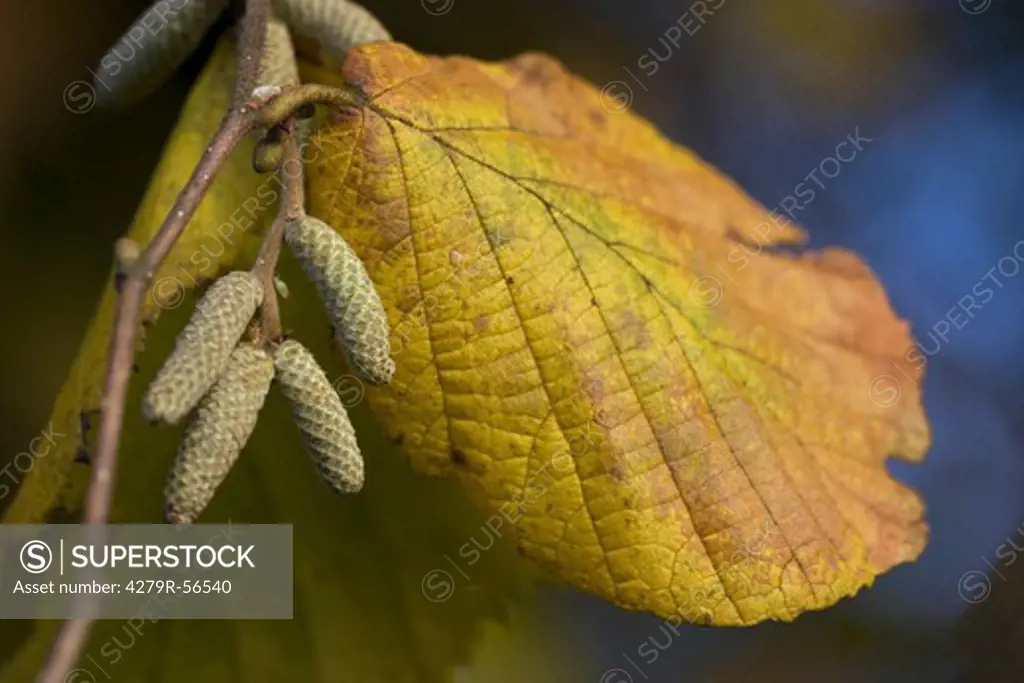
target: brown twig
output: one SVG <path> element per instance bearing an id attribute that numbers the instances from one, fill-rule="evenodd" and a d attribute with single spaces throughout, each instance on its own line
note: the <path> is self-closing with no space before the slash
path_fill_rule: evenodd
<path id="1" fill-rule="evenodd" d="M 95 525 L 96 534 L 102 534 L 102 526 L 108 519 L 114 495 L 118 445 L 122 428 L 127 390 L 133 364 L 135 337 L 148 286 L 154 275 L 190 221 L 217 174 L 240 141 L 255 128 L 281 125 L 304 105 L 315 104 L 358 107 L 370 105 L 367 99 L 356 90 L 315 84 L 301 85 L 287 89 L 270 101 L 254 102 L 249 99 L 258 80 L 271 0 L 247 0 L 238 45 L 238 64 L 234 100 L 219 129 L 159 230 L 141 255 L 131 263 L 119 262 L 116 279 L 118 298 L 108 357 L 106 379 L 100 406 L 101 414 L 89 487 L 86 496 L 83 522 Z M 286 220 L 302 215 L 304 199 L 303 176 L 296 137 L 289 133 L 282 168 L 286 174 L 286 194 L 280 215 L 271 229 L 261 254 L 273 303 L 263 312 L 274 329 L 279 329 L 276 294 L 272 279 Z M 78 618 L 65 621 L 57 635 L 44 666 L 35 683 L 62 683 L 80 657 L 91 630 L 92 618 Z M 287 172 L 288 164 L 295 164 L 297 170 L 289 176 Z"/>
<path id="2" fill-rule="evenodd" d="M 261 54 L 270 8 L 270 0 L 246 0 L 246 12 L 243 18 L 239 49 L 235 102 L 158 232 L 135 264 L 126 265 L 115 313 L 114 330 L 109 349 L 106 380 L 100 406 L 101 416 L 89 487 L 84 508 L 84 523 L 101 525 L 107 521 L 112 503 L 115 484 L 117 449 L 122 428 L 126 393 L 132 367 L 137 326 L 150 280 L 175 243 L 194 214 L 216 175 L 239 142 L 256 125 L 257 117 L 247 106 L 246 102 L 258 75 Z M 36 683 L 62 683 L 79 658 L 91 631 L 92 619 L 81 618 L 65 621 L 57 635 L 44 667 L 36 679 Z"/>
<path id="3" fill-rule="evenodd" d="M 284 123 L 285 133 L 282 142 L 284 153 L 282 162 L 277 172 L 284 176 L 284 195 L 277 215 L 262 244 L 253 272 L 262 284 L 265 298 L 261 307 L 260 337 L 266 342 L 279 340 L 282 332 L 277 294 L 273 280 L 282 245 L 285 227 L 288 221 L 301 217 L 304 213 L 305 194 L 303 165 L 299 152 L 295 118 L 291 118 Z"/>
<path id="4" fill-rule="evenodd" d="M 272 15 L 271 8 L 271 0 L 245 0 L 245 13 L 242 19 L 237 51 L 238 57 L 237 63 L 235 95 L 232 109 L 244 112 L 248 100 L 259 79 L 264 45 L 268 24 Z"/>

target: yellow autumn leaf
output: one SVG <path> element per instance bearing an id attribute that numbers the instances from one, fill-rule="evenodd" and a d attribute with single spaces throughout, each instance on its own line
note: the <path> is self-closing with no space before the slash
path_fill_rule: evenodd
<path id="1" fill-rule="evenodd" d="M 374 411 L 420 472 L 453 475 L 485 505 L 511 522 L 521 551 L 564 581 L 624 607 L 703 624 L 747 625 L 768 619 L 789 620 L 853 594 L 891 566 L 917 558 L 927 539 L 921 499 L 885 473 L 886 456 L 921 461 L 930 438 L 919 395 L 921 368 L 903 357 L 911 342 L 906 324 L 894 316 L 880 285 L 859 258 L 841 250 L 796 254 L 805 233 L 769 214 L 711 167 L 543 55 L 525 55 L 500 64 L 423 56 L 400 44 L 378 43 L 350 51 L 341 79 L 368 97 L 367 106 L 337 108 L 316 139 L 324 153 L 309 168 L 310 211 L 339 231 L 363 259 L 388 311 L 398 371 L 391 385 L 370 391 Z"/>
<path id="2" fill-rule="evenodd" d="M 491 651 L 499 644 L 509 605 L 518 601 L 520 618 L 530 624 L 529 568 L 497 534 L 487 534 L 486 515 L 472 507 L 456 483 L 433 479 L 412 472 L 359 406 L 351 412 L 367 461 L 367 485 L 358 496 L 338 497 L 319 481 L 283 399 L 272 391 L 252 440 L 199 522 L 290 523 L 294 525 L 295 618 L 290 621 L 222 621 L 110 620 L 98 622 L 70 683 L 106 680 L 180 683 L 385 681 L 389 683 L 449 681 L 461 666 L 472 676 L 475 650 L 484 637 Z M 145 388 L 171 350 L 195 300 L 194 282 L 226 270 L 250 267 L 258 238 L 275 212 L 278 178 L 256 176 L 251 169 L 252 141 L 237 149 L 158 275 L 145 309 L 146 335 L 129 391 L 112 522 L 157 523 L 162 520 L 164 486 L 182 430 L 144 425 L 140 404 Z M 89 468 L 75 457 L 92 446 L 88 421 L 98 408 L 113 317 L 114 290 L 108 285 L 50 418 L 50 432 L 62 435 L 46 457 L 36 461 L 2 520 L 7 524 L 79 519 Z M 128 235 L 143 244 L 154 234 L 217 128 L 234 88 L 233 46 L 222 43 L 192 91 Z M 327 318 L 311 285 L 291 258 L 283 260 L 282 273 L 291 291 L 283 309 L 289 329 L 320 358 L 349 404 L 357 401 L 361 386 L 342 374 L 340 358 L 331 360 Z M 0 681 L 18 683 L 34 680 L 60 623 L 4 621 L 0 651 Z M 449 564 L 445 560 L 472 542 L 490 549 L 451 584 L 424 584 L 424 577 Z M 536 649 L 524 666 L 542 672 L 564 653 Z M 447 589 L 446 593 L 425 594 L 427 588 Z M 552 638 L 537 625 L 536 637 Z"/>

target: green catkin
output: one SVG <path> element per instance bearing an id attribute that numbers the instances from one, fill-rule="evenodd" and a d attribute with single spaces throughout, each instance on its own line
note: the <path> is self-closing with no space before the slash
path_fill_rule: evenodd
<path id="1" fill-rule="evenodd" d="M 149 387 L 143 401 L 143 413 L 148 421 L 174 424 L 187 414 L 211 388 L 223 371 L 231 353 L 263 298 L 262 288 L 257 278 L 249 271 L 235 271 L 215 281 L 196 305 L 191 319 L 176 339 L 175 348 Z"/>
<path id="2" fill-rule="evenodd" d="M 248 343 L 242 343 L 232 352 L 223 374 L 199 404 L 180 445 L 165 490 L 165 520 L 172 523 L 192 523 L 206 507 L 238 458 L 251 435 L 274 376 L 274 361 L 268 353 Z"/>
<path id="3" fill-rule="evenodd" d="M 362 489 L 364 478 L 364 464 L 353 427 L 339 397 L 310 352 L 298 342 L 289 340 L 282 343 L 274 353 L 275 380 L 291 411 L 319 475 L 337 493 L 355 493 Z"/>
<path id="4" fill-rule="evenodd" d="M 353 371 L 364 379 L 375 384 L 387 384 L 393 376 L 396 365 L 390 356 L 389 333 L 387 318 L 379 296 L 360 259 L 340 235 L 323 222 L 309 215 L 290 222 L 285 226 L 285 240 L 306 273 L 315 284 L 332 320 L 336 338 L 347 354 Z"/>
<path id="5" fill-rule="evenodd" d="M 315 39 L 332 58 L 341 65 L 349 48 L 371 42 L 391 40 L 391 35 L 377 18 L 362 6 L 348 0 L 274 0 L 274 9 L 278 16 L 298 32 Z"/>
<path id="6" fill-rule="evenodd" d="M 275 96 L 280 93 L 281 89 L 297 85 L 300 81 L 298 64 L 294 47 L 287 24 L 272 18 L 268 21 L 257 88 L 253 94 L 255 99 Z M 278 131 L 268 131 L 262 127 L 258 127 L 252 132 L 256 142 L 253 152 L 253 169 L 259 173 L 267 173 L 279 168 L 285 156 L 285 148 Z M 309 127 L 305 122 L 296 122 L 296 131 L 300 145 L 305 141 Z"/>
<path id="7" fill-rule="evenodd" d="M 93 75 L 93 84 L 99 105 L 126 104 L 140 100 L 160 87 L 196 48 L 205 34 L 229 4 L 229 0 L 160 0 L 149 7 L 133 24 L 117 43 L 101 59 Z"/>
<path id="8" fill-rule="evenodd" d="M 261 63 L 259 85 L 284 87 L 299 84 L 299 71 L 294 46 L 287 25 L 281 21 L 273 18 L 268 21 Z"/>

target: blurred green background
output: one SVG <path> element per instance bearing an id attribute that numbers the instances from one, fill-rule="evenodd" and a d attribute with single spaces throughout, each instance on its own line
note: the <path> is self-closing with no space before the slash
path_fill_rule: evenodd
<path id="1" fill-rule="evenodd" d="M 1024 429 L 1019 421 L 1024 400 L 1024 276 L 1005 276 L 996 296 L 965 327 L 930 337 L 949 309 L 1024 238 L 1024 86 L 1024 1 L 989 0 L 705 0 L 699 20 L 689 0 L 521 0 L 512 4 L 477 0 L 373 0 L 368 3 L 398 38 L 425 52 L 466 54 L 495 60 L 535 48 L 549 52 L 598 85 L 624 83 L 634 109 L 726 171 L 767 207 L 773 207 L 854 129 L 873 140 L 863 155 L 833 179 L 800 217 L 816 244 L 841 244 L 861 252 L 876 270 L 929 354 L 925 402 L 934 425 L 935 447 L 923 466 L 893 470 L 927 497 L 933 537 L 922 560 L 879 579 L 876 587 L 828 612 L 804 616 L 793 625 L 769 625 L 741 631 L 687 629 L 678 637 L 652 617 L 629 614 L 566 590 L 552 590 L 544 597 L 568 643 L 588 653 L 578 665 L 578 680 L 609 683 L 672 682 L 1022 681 L 1024 575 L 996 551 L 1011 540 L 1024 549 Z M 145 0 L 3 0 L 0 11 L 0 180 L 3 361 L 0 365 L 0 463 L 24 449 L 46 420 L 108 271 L 112 241 L 126 228 L 192 79 L 211 43 L 156 95 L 126 110 L 74 112 L 62 97 L 148 4 Z M 681 21 L 690 28 L 677 45 L 665 41 L 666 31 Z M 973 571 L 988 576 L 984 596 L 963 580 Z M 660 646 L 653 662 L 637 655 L 650 637 Z"/>

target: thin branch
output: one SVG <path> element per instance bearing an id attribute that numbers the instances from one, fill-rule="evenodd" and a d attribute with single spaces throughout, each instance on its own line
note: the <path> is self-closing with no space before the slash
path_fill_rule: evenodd
<path id="1" fill-rule="evenodd" d="M 90 483 L 84 507 L 84 523 L 103 524 L 108 519 L 114 493 L 118 444 L 122 428 L 126 393 L 132 367 L 137 327 L 149 282 L 193 216 L 217 173 L 240 141 L 254 127 L 256 117 L 247 112 L 246 101 L 258 74 L 262 47 L 270 10 L 270 0 L 246 0 L 246 12 L 243 18 L 239 50 L 235 103 L 161 227 L 137 263 L 128 266 L 119 294 L 108 358 L 106 381 L 100 406 L 101 417 Z M 92 619 L 73 619 L 65 622 L 57 635 L 44 667 L 36 679 L 37 683 L 62 683 L 80 657 L 91 630 Z"/>
<path id="2" fill-rule="evenodd" d="M 238 58 L 236 78 L 236 85 L 233 109 L 244 112 L 246 103 L 254 89 L 258 84 L 268 23 L 271 17 L 271 0 L 245 0 L 245 13 L 241 22 L 241 29 L 238 41 Z"/>
<path id="3" fill-rule="evenodd" d="M 288 221 L 304 215 L 305 194 L 304 189 L 304 174 L 297 136 L 297 123 L 293 117 L 285 122 L 286 132 L 282 140 L 284 151 L 283 161 L 277 171 L 284 176 L 284 195 L 277 215 L 263 242 L 253 270 L 263 287 L 264 299 L 261 308 L 260 336 L 265 341 L 273 341 L 280 338 L 282 331 L 277 294 L 274 284 L 274 276 L 282 245 L 285 226 Z"/>
<path id="4" fill-rule="evenodd" d="M 210 187 L 216 175 L 241 141 L 256 125 L 255 117 L 235 110 L 229 112 L 201 159 L 197 167 L 179 195 L 159 231 L 147 247 L 140 261 L 140 267 L 129 275 L 128 282 L 139 279 L 145 286 L 176 243 Z"/>
<path id="5" fill-rule="evenodd" d="M 271 0 L 246 0 L 246 12 L 242 19 L 238 48 L 238 65 L 233 105 L 157 234 L 134 264 L 120 263 L 117 278 L 118 299 L 108 357 L 106 379 L 100 407 L 101 415 L 90 482 L 84 508 L 84 523 L 96 525 L 97 542 L 102 542 L 103 526 L 108 519 L 114 495 L 118 445 L 122 429 L 128 383 L 131 375 L 137 327 L 150 281 L 190 221 L 217 174 L 239 142 L 255 128 L 282 124 L 304 105 L 313 104 L 358 107 L 369 106 L 367 98 L 356 90 L 311 84 L 288 88 L 272 100 L 261 102 L 250 101 L 253 89 L 258 80 Z M 288 135 L 283 169 L 294 163 L 299 170 L 289 176 L 282 210 L 265 244 L 266 252 L 261 255 L 266 268 L 273 308 L 264 311 L 271 324 L 279 326 L 276 296 L 272 281 L 274 265 L 280 252 L 284 221 L 301 215 L 304 201 L 303 178 L 295 135 Z M 36 683 L 61 683 L 80 658 L 88 639 L 92 623 L 91 617 L 66 620 L 56 637 L 44 667 L 36 679 Z"/>
<path id="6" fill-rule="evenodd" d="M 303 163 L 300 155 L 298 130 L 285 142 L 285 154 L 282 169 L 285 174 L 286 189 L 283 207 L 285 218 L 290 221 L 305 216 L 305 176 Z M 289 162 L 294 164 L 296 170 L 292 174 L 288 169 Z M 296 129 L 299 122 L 295 122 Z"/>

